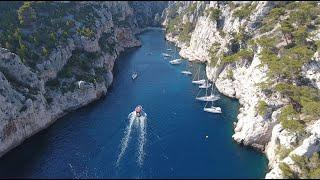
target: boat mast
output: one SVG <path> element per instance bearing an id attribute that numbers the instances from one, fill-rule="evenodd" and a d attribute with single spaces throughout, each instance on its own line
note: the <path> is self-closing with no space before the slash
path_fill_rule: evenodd
<path id="1" fill-rule="evenodd" d="M 207 101 L 204 107 L 205 109 L 207 107 L 208 101 Z"/>
<path id="2" fill-rule="evenodd" d="M 208 88 L 204 88 L 206 89 L 206 95 L 204 96 L 208 96 L 207 95 Z"/>
<path id="3" fill-rule="evenodd" d="M 200 78 L 200 64 L 199 66 L 198 75 L 198 79 L 197 80 L 201 79 Z"/>
<path id="4" fill-rule="evenodd" d="M 211 90 L 211 97 L 213 94 L 213 89 L 214 91 L 213 86 L 213 82 L 212 80 L 212 84 L 211 87 L 212 85 Z"/>
<path id="5" fill-rule="evenodd" d="M 195 81 L 197 76 L 198 76 L 199 72 L 199 70 L 195 72 L 197 73 L 195 75 L 193 81 Z M 196 70 L 196 68 L 194 69 Z"/>

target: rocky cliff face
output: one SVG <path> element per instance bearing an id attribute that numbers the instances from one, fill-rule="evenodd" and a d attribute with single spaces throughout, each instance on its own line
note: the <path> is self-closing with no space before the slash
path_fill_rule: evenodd
<path id="1" fill-rule="evenodd" d="M 32 25 L 16 25 L 21 37 L 19 41 L 20 48 L 15 48 L 13 43 L 8 39 L 1 40 L 1 46 L 6 48 L 0 48 L 0 156 L 19 144 L 27 138 L 50 125 L 56 120 L 71 110 L 84 106 L 106 94 L 108 86 L 112 83 L 113 78 L 112 71 L 114 63 L 119 54 L 127 48 L 141 45 L 140 41 L 135 38 L 135 34 L 147 27 L 157 25 L 155 20 L 166 6 L 166 2 L 120 2 L 41 2 L 18 4 L 3 3 L 3 7 L 19 8 L 20 12 L 27 9 L 21 16 L 25 24 L 30 16 L 36 16 L 37 20 L 33 20 Z M 50 38 L 41 45 L 41 40 L 37 39 L 37 33 L 42 30 L 51 31 Z M 6 33 L 8 27 L 1 26 L 0 33 Z M 21 46 L 28 49 L 27 54 L 21 51 Z M 24 39 L 25 34 L 35 38 L 33 39 Z M 62 24 L 56 26 L 50 23 L 57 21 Z M 50 12 L 47 8 L 53 9 L 57 7 L 56 12 Z M 45 46 L 55 40 L 52 47 Z M 51 21 L 45 18 L 52 13 Z M 63 29 L 63 22 L 70 29 Z M 63 43 L 57 37 L 65 37 Z M 8 12 L 4 10 L 2 15 L 5 16 Z M 142 17 L 146 18 L 146 21 L 142 21 Z M 35 13 L 29 16 L 30 11 Z M 33 53 L 34 57 L 28 55 Z"/>
<path id="2" fill-rule="evenodd" d="M 304 4 L 284 2 L 271 2 L 267 1 L 253 2 L 249 1 L 215 2 L 201 2 L 197 1 L 189 2 L 179 2 L 175 1 L 169 3 L 162 15 L 163 24 L 166 28 L 166 39 L 176 43 L 181 49 L 179 53 L 182 57 L 207 63 L 206 71 L 208 79 L 212 80 L 219 91 L 227 96 L 239 99 L 241 106 L 232 138 L 239 143 L 251 146 L 265 152 L 269 160 L 270 171 L 265 178 L 270 178 L 307 177 L 320 177 L 310 166 L 308 172 L 302 172 L 303 167 L 299 167 L 291 158 L 295 153 L 299 156 L 309 158 L 315 153 L 319 152 L 320 140 L 316 131 L 319 127 L 320 115 L 312 116 L 312 120 L 308 121 L 304 118 L 308 114 L 303 101 L 297 100 L 291 95 L 275 90 L 277 85 L 283 83 L 292 83 L 295 88 L 304 88 L 315 92 L 315 99 L 319 98 L 319 64 L 317 48 L 311 51 L 303 50 L 308 56 L 299 56 L 299 60 L 305 59 L 295 73 L 300 74 L 299 78 L 291 75 L 284 76 L 293 59 L 284 65 L 283 74 L 274 75 L 278 65 L 273 64 L 273 58 L 287 58 L 284 52 L 291 48 L 290 53 L 301 53 L 295 50 L 301 45 L 308 46 L 318 41 L 318 24 L 314 22 L 316 17 L 311 20 L 312 28 L 308 28 L 303 33 L 312 32 L 308 35 L 301 37 L 296 31 L 299 27 L 299 21 L 295 17 L 294 13 L 312 16 L 306 9 L 313 7 L 318 8 L 316 4 Z M 294 130 L 293 126 L 286 124 L 292 122 L 296 128 L 301 125 L 285 118 L 286 108 L 289 104 L 294 104 L 294 108 L 301 107 L 296 111 L 300 113 L 299 120 L 304 121 L 303 134 Z M 291 28 L 292 33 L 287 33 L 286 28 Z M 307 38 L 302 41 L 298 42 L 297 38 Z M 273 52 L 269 54 L 268 48 Z M 277 54 L 271 58 L 272 53 Z M 284 24 L 287 22 L 293 25 Z M 298 7 L 308 7 L 305 9 Z M 318 100 L 314 100 L 318 104 Z"/>

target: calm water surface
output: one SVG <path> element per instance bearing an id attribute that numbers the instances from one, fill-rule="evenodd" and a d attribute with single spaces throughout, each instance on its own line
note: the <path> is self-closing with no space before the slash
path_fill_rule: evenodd
<path id="1" fill-rule="evenodd" d="M 82 108 L 67 115 L 48 128 L 29 139 L 24 143 L 7 154 L 0 159 L 0 177 L 51 178 L 263 178 L 266 172 L 267 164 L 266 158 L 260 153 L 248 148 L 239 145 L 232 141 L 231 137 L 233 133 L 232 124 L 236 119 L 239 106 L 237 101 L 223 96 L 214 104 L 222 108 L 223 114 L 213 114 L 202 111 L 205 103 L 194 100 L 199 92 L 199 88 L 191 83 L 192 77 L 179 73 L 188 67 L 194 74 L 200 65 L 203 74 L 206 67 L 200 64 L 184 62 L 179 65 L 170 65 L 168 61 L 163 58 L 161 54 L 167 48 L 176 48 L 164 40 L 164 32 L 160 30 L 150 30 L 138 35 L 144 46 L 131 49 L 119 57 L 114 68 L 114 81 L 106 97 L 86 107 Z M 130 121 L 127 117 L 137 104 L 142 104 L 148 116 L 147 120 L 143 122 L 134 121 L 129 129 Z M 131 80 L 131 74 L 135 69 L 139 75 L 135 81 Z M 177 59 L 178 54 L 174 54 Z M 123 152 L 120 156 L 121 148 Z M 126 136 L 130 130 L 130 134 Z"/>

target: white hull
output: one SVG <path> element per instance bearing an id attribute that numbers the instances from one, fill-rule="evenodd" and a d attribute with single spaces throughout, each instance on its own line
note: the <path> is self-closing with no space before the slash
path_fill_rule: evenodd
<path id="1" fill-rule="evenodd" d="M 175 65 L 182 64 L 180 63 L 174 62 L 170 62 L 170 64 Z"/>
<path id="2" fill-rule="evenodd" d="M 133 80 L 137 78 L 138 75 L 137 74 L 133 74 L 132 77 Z"/>
<path id="3" fill-rule="evenodd" d="M 183 63 L 182 62 L 182 60 L 180 59 L 174 59 L 176 60 L 169 61 L 169 63 L 174 65 L 179 64 Z"/>
<path id="4" fill-rule="evenodd" d="M 202 80 L 196 80 L 191 82 L 194 84 L 200 84 L 198 85 L 203 84 L 205 83 L 205 79 L 200 79 Z"/>
<path id="5" fill-rule="evenodd" d="M 211 95 L 209 96 L 197 97 L 196 99 L 201 101 L 205 101 L 209 102 L 218 100 L 221 98 L 218 96 Z"/>
<path id="6" fill-rule="evenodd" d="M 212 85 L 210 84 L 203 84 L 198 87 L 201 89 L 205 89 L 210 87 Z"/>
<path id="7" fill-rule="evenodd" d="M 162 53 L 163 56 L 166 57 L 171 57 L 171 55 L 166 53 Z"/>
<path id="8" fill-rule="evenodd" d="M 191 75 L 193 74 L 189 71 L 181 71 L 182 74 Z"/>
<path id="9" fill-rule="evenodd" d="M 182 59 L 173 59 L 175 60 L 171 60 L 174 61 L 182 61 Z"/>
<path id="10" fill-rule="evenodd" d="M 209 108 L 204 108 L 204 111 L 212 113 L 222 113 L 221 108 L 219 107 L 213 107 L 213 106 Z"/>

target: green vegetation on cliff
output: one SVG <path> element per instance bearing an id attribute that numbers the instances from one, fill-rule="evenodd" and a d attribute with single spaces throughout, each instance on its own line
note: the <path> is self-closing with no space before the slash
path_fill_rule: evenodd
<path id="1" fill-rule="evenodd" d="M 75 90 L 76 86 L 75 84 L 76 82 L 81 80 L 95 84 L 95 83 L 99 82 L 103 82 L 104 78 L 104 73 L 107 71 L 103 68 L 93 67 L 94 61 L 95 61 L 102 56 L 98 53 L 94 52 L 86 52 L 80 49 L 75 49 L 77 50 L 74 50 L 71 57 L 68 62 L 59 73 L 58 72 L 57 78 L 47 81 L 46 86 L 50 88 L 51 89 L 60 89 L 64 93 L 71 91 L 71 92 Z M 67 79 L 68 83 L 64 83 Z"/>
<path id="2" fill-rule="evenodd" d="M 316 179 L 320 177 L 320 162 L 319 153 L 315 152 L 310 158 L 308 158 L 305 156 L 292 155 L 291 158 L 294 162 L 296 166 L 297 165 L 301 172 L 299 174 L 298 172 L 298 177 L 302 178 L 303 179 Z"/>
<path id="3" fill-rule="evenodd" d="M 222 11 L 216 8 L 210 7 L 210 8 L 205 11 L 205 12 L 209 17 L 212 21 L 217 21 L 219 19 L 221 12 Z"/>
<path id="4" fill-rule="evenodd" d="M 241 60 L 252 60 L 253 56 L 253 51 L 248 49 L 241 49 L 240 51 L 236 53 L 231 55 L 227 55 L 223 56 L 222 61 L 222 63 L 231 63 Z"/>
<path id="5" fill-rule="evenodd" d="M 291 168 L 285 163 L 281 162 L 279 165 L 279 167 L 281 170 L 283 174 L 283 177 L 286 179 L 292 179 L 297 178 Z"/>
<path id="6" fill-rule="evenodd" d="M 264 101 L 260 100 L 258 103 L 258 108 L 257 106 L 259 115 L 264 116 L 265 116 L 266 111 L 268 107 L 268 104 Z"/>
<path id="7" fill-rule="evenodd" d="M 188 23 L 183 24 L 180 30 L 179 37 L 178 35 L 179 41 L 185 42 L 189 42 L 191 38 L 191 34 L 190 34 L 193 29 L 192 24 L 190 22 L 186 22 Z"/>
<path id="8" fill-rule="evenodd" d="M 0 2 L 0 46 L 8 49 L 12 52 L 18 54 L 24 63 L 34 69 L 37 63 L 38 65 L 42 60 L 47 58 L 57 47 L 67 45 L 69 39 L 73 38 L 75 35 L 84 36 L 94 41 L 96 26 L 96 20 L 100 18 L 97 10 L 100 6 L 96 4 L 84 3 L 80 4 L 73 2 L 68 2 L 62 3 L 46 1 L 36 2 Z M 114 21 L 115 25 L 121 25 L 120 21 Z M 109 52 L 112 52 L 113 47 L 110 48 Z"/>
<path id="9" fill-rule="evenodd" d="M 239 17 L 240 19 L 247 18 L 256 7 L 257 4 L 253 2 L 254 3 L 250 4 L 240 7 L 240 9 L 236 10 L 233 15 L 236 17 Z"/>

